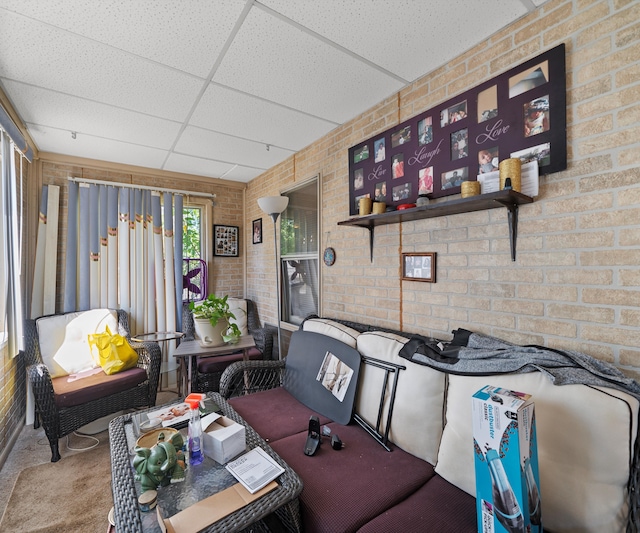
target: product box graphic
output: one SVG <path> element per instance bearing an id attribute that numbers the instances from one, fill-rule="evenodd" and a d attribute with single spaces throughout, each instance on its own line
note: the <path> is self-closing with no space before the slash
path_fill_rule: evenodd
<path id="1" fill-rule="evenodd" d="M 472 402 L 473 430 L 475 455 L 476 492 L 478 528 L 478 533 L 543 533 L 539 484 L 537 444 L 534 405 L 531 395 L 487 385 L 473 395 Z"/>

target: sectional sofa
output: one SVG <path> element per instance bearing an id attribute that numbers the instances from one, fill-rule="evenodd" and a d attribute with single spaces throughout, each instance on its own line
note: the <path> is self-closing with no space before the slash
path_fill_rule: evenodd
<path id="1" fill-rule="evenodd" d="M 230 366 L 221 379 L 221 393 L 241 415 L 303 479 L 300 509 L 305 532 L 378 533 L 384 531 L 457 533 L 476 532 L 474 452 L 471 416 L 471 396 L 487 383 L 534 395 L 536 412 L 543 530 L 556 533 L 637 531 L 637 452 L 636 441 L 639 404 L 636 394 L 615 387 L 580 384 L 554 385 L 545 372 L 501 373 L 480 376 L 435 369 L 399 355 L 412 337 L 408 333 L 377 329 L 363 324 L 314 317 L 305 321 L 300 331 L 293 334 L 287 361 L 245 361 Z M 326 407 L 310 392 L 315 386 L 317 366 L 305 371 L 305 360 L 335 350 L 356 351 L 363 363 L 358 371 L 353 411 L 343 425 L 322 414 Z M 326 436 L 315 455 L 308 456 L 303 453 L 311 415 L 319 415 L 320 423 L 342 439 L 345 447 L 335 451 Z"/>

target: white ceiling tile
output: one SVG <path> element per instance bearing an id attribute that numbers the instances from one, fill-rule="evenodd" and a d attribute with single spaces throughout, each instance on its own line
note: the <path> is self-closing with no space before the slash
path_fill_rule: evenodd
<path id="1" fill-rule="evenodd" d="M 222 177 L 227 180 L 236 181 L 247 183 L 258 176 L 263 172 L 259 170 L 254 168 L 252 168 L 239 165 L 235 165 L 229 172 L 225 173 Z"/>
<path id="2" fill-rule="evenodd" d="M 185 173 L 215 178 L 219 178 L 233 169 L 234 165 L 230 164 L 182 154 L 172 153 L 167 160 L 163 170 Z"/>
<path id="3" fill-rule="evenodd" d="M 288 0 L 262 0 L 264 5 L 363 57 L 408 81 L 412 81 L 452 59 L 495 32 L 498 28 L 528 12 L 522 2 L 511 0 L 493 0 L 489 2 L 470 2 L 466 0 L 448 0 L 439 2 L 407 0 L 391 2 L 387 0 L 329 0 L 321 2 L 292 2 Z"/>
<path id="4" fill-rule="evenodd" d="M 246 94 L 213 84 L 208 88 L 190 120 L 190 124 L 211 130 L 295 151 L 300 150 L 336 127 L 337 123 L 326 121 Z"/>
<path id="5" fill-rule="evenodd" d="M 492 2 L 470 2 L 462 0 L 325 0 L 318 2 L 291 0 L 195 0 L 181 3 L 168 0 L 0 0 L 0 85 L 33 135 L 37 149 L 159 169 L 166 160 L 168 170 L 248 181 L 404 87 L 407 81 L 429 73 L 547 0 L 496 0 Z M 79 133 L 71 144 L 70 131 Z"/>
<path id="6" fill-rule="evenodd" d="M 334 122 L 343 122 L 378 102 L 401 88 L 402 84 L 398 81 L 280 20 L 254 7 L 247 17 L 214 77 L 214 81 Z"/>
<path id="7" fill-rule="evenodd" d="M 70 132 L 40 126 L 35 127 L 27 123 L 29 133 L 36 143 L 41 151 L 74 156 L 156 169 L 160 169 L 167 154 L 167 150 L 162 150 L 85 135 L 77 134 L 76 139 L 72 139 Z"/>
<path id="8" fill-rule="evenodd" d="M 81 37 L 0 10 L 0 27 L 4 28 L 0 35 L 0 76 L 57 91 L 173 120 L 183 121 L 202 87 L 202 80 Z M 38 36 L 32 40 L 21 38 L 25 33 Z"/>
<path id="9" fill-rule="evenodd" d="M 9 81 L 4 83 L 8 91 L 14 95 L 12 103 L 24 121 L 41 126 L 55 128 L 103 138 L 122 141 L 155 148 L 170 149 L 181 128 L 180 123 L 157 118 L 142 114 L 27 85 Z"/>
<path id="10" fill-rule="evenodd" d="M 213 160 L 234 164 L 240 164 L 265 170 L 279 163 L 294 153 L 291 151 L 271 146 L 268 151 L 266 145 L 193 127 L 187 127 L 176 144 L 175 151 L 180 153 L 202 157 Z"/>
<path id="11" fill-rule="evenodd" d="M 201 77 L 207 77 L 215 60 L 222 50 L 245 5 L 245 0 L 216 0 L 214 7 L 210 0 L 189 0 L 188 6 L 180 2 L 151 0 L 124 1 L 120 0 L 49 0 L 45 2 L 30 0 L 2 0 L 2 5 L 15 12 L 105 44 Z"/>

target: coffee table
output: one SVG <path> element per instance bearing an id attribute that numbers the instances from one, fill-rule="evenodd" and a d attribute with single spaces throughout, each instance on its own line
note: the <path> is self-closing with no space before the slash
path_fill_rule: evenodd
<path id="1" fill-rule="evenodd" d="M 238 342 L 231 344 L 225 344 L 217 346 L 202 346 L 198 340 L 192 340 L 182 341 L 173 354 L 176 359 L 180 362 L 182 369 L 182 380 L 183 388 L 180 390 L 186 390 L 189 395 L 192 391 L 192 384 L 191 380 L 193 368 L 196 363 L 197 357 L 212 357 L 231 354 L 242 351 L 244 360 L 248 360 L 248 350 L 256 346 L 254 337 L 250 334 L 241 336 Z"/>
<path id="2" fill-rule="evenodd" d="M 298 498 L 302 488 L 302 482 L 298 476 L 272 449 L 233 409 L 218 393 L 208 393 L 208 397 L 218 404 L 225 416 L 245 426 L 247 450 L 260 446 L 286 470 L 276 479 L 278 488 L 214 523 L 203 531 L 209 533 L 242 531 L 274 511 L 289 531 L 302 532 Z M 138 497 L 141 493 L 139 482 L 135 482 L 132 462 L 138 423 L 145 419 L 147 410 L 121 416 L 112 420 L 109 427 L 112 473 L 112 485 L 116 531 L 135 533 L 155 533 L 161 531 L 156 518 L 156 511 L 141 512 L 138 505 Z M 158 488 L 158 505 L 163 511 L 163 515 L 170 516 L 194 503 L 218 492 L 236 483 L 235 478 L 222 466 L 206 456 L 202 465 L 188 467 L 185 481 Z"/>

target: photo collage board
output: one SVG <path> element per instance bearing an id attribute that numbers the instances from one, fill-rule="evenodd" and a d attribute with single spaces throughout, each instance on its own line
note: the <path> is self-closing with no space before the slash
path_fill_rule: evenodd
<path id="1" fill-rule="evenodd" d="M 463 181 L 477 179 L 477 175 L 498 170 L 498 162 L 508 158 L 520 158 L 523 163 L 538 160 L 540 175 L 549 174 L 567 169 L 565 45 L 562 44 L 516 67 L 390 129 L 349 148 L 349 173 L 350 215 L 358 215 L 359 199 L 367 197 L 395 208 L 403 204 L 415 203 L 418 195 L 427 194 L 429 198 L 437 198 L 459 193 Z"/>

